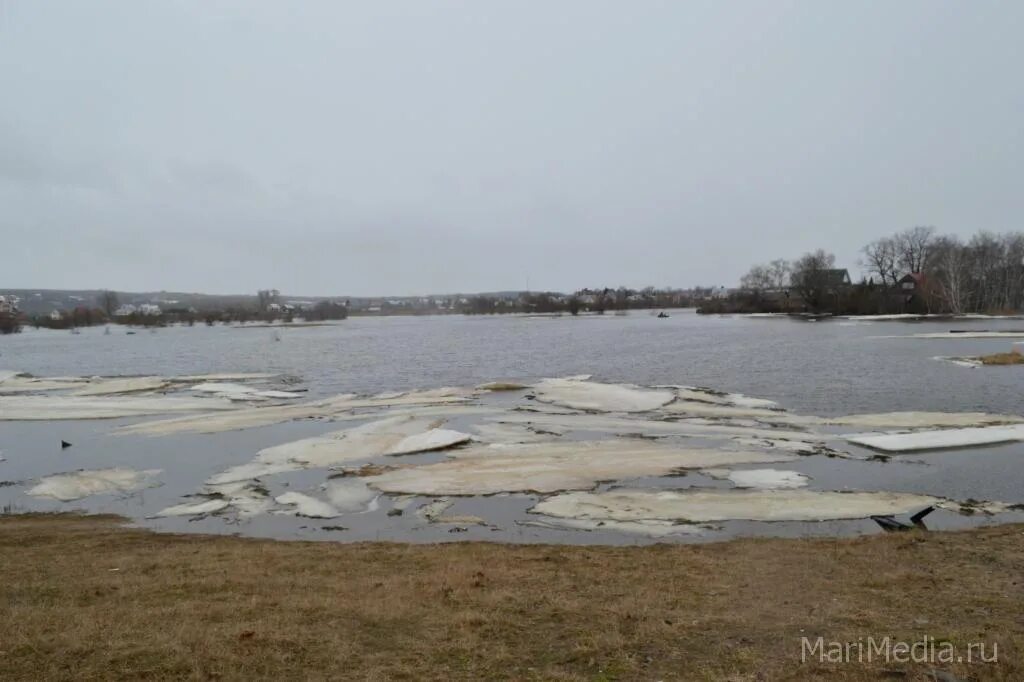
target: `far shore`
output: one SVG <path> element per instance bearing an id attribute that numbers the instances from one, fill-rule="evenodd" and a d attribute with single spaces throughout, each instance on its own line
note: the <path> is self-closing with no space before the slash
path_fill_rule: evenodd
<path id="1" fill-rule="evenodd" d="M 706 545 L 661 545 L 638 547 L 512 545 L 473 543 L 422 545 L 255 540 L 235 537 L 162 534 L 126 527 L 117 516 L 35 515 L 0 516 L 0 552 L 14 560 L 1 564 L 7 617 L 0 619 L 0 678 L 51 680 L 120 677 L 162 679 L 471 679 L 598 680 L 953 679 L 1024 680 L 1021 566 L 1024 562 L 1024 525 L 1006 525 L 961 532 L 905 532 L 847 539 L 743 539 Z M 920 662 L 873 659 L 833 662 L 810 650 L 820 638 L 824 645 L 890 641 L 950 647 L 965 656 L 970 645 L 982 644 L 990 662 Z"/>

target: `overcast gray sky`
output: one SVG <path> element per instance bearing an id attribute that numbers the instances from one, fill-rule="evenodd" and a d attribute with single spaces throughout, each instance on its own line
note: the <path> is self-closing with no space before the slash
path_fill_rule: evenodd
<path id="1" fill-rule="evenodd" d="M 393 294 L 529 288 L 567 290 L 589 285 L 732 285 L 750 264 L 824 247 L 836 252 L 838 264 L 855 267 L 859 247 L 878 236 L 923 223 L 959 234 L 1024 229 L 1024 2 L 670 2 L 530 1 L 192 2 L 0 0 L 0 286 L 244 293 L 271 286 L 293 294 Z"/>

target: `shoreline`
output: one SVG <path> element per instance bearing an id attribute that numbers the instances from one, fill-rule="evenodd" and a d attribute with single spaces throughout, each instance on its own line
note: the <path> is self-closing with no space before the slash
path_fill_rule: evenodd
<path id="1" fill-rule="evenodd" d="M 122 526 L 120 517 L 31 514 L 0 517 L 0 544 L 7 556 L 19 556 L 0 569 L 9 607 L 0 627 L 0 676 L 9 679 L 57 679 L 99 677 L 309 677 L 381 679 L 808 679 L 828 675 L 841 679 L 930 679 L 930 670 L 946 670 L 960 679 L 1021 680 L 1024 628 L 1018 611 L 1024 592 L 1018 569 L 1024 559 L 1024 525 L 1003 525 L 959 532 L 911 532 L 842 539 L 738 539 L 704 545 L 661 544 L 641 547 L 510 545 L 480 542 L 422 545 L 369 542 L 349 544 L 162 533 Z M 801 661 L 801 637 L 848 642 L 886 637 L 914 643 L 927 636 L 965 648 L 972 641 L 998 645 L 999 663 L 930 663 Z"/>

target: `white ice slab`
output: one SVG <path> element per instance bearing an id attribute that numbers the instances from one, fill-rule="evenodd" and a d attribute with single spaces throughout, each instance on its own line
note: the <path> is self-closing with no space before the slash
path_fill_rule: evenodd
<path id="1" fill-rule="evenodd" d="M 600 481 L 611 481 L 629 478 L 667 475 L 676 470 L 789 461 L 798 457 L 790 453 L 749 452 L 671 447 L 645 441 L 624 440 L 490 446 L 475 446 L 485 451 L 475 455 L 472 448 L 455 459 L 427 465 L 409 466 L 389 471 L 364 479 L 373 487 L 384 492 L 426 495 L 479 495 L 520 491 L 544 493 L 570 489 L 585 489 L 593 487 Z"/>
<path id="2" fill-rule="evenodd" d="M 1024 440 L 1024 424 L 975 428 L 948 429 L 921 431 L 906 433 L 873 433 L 844 435 L 843 438 L 849 442 L 885 452 L 906 452 L 943 449 L 963 448 L 1019 441 Z"/>
<path id="3" fill-rule="evenodd" d="M 33 396 L 0 396 L 0 420 L 74 420 L 107 419 L 126 417 L 155 415 L 179 412 L 202 412 L 231 410 L 236 408 L 230 402 L 209 398 L 194 398 L 159 396 L 113 397 L 92 397 L 55 395 Z"/>
<path id="4" fill-rule="evenodd" d="M 288 492 L 276 497 L 275 502 L 292 507 L 292 509 L 283 513 L 291 513 L 297 516 L 312 518 L 334 518 L 340 515 L 339 511 L 329 503 L 323 501 L 305 494 L 296 492 Z"/>
<path id="5" fill-rule="evenodd" d="M 650 390 L 631 385 L 619 384 L 608 384 L 572 379 L 544 379 L 533 388 L 538 401 L 551 403 L 582 410 L 608 412 L 643 412 L 653 410 L 663 406 L 675 399 L 673 392 L 662 390 Z"/>
<path id="6" fill-rule="evenodd" d="M 27 490 L 27 494 L 39 497 L 46 497 L 66 502 L 94 495 L 131 492 L 148 487 L 153 487 L 158 484 L 154 479 L 162 471 L 158 469 L 139 471 L 119 468 L 98 470 L 86 470 L 52 475 L 40 478 L 35 486 Z"/>
<path id="7" fill-rule="evenodd" d="M 874 515 L 909 514 L 942 502 L 940 498 L 924 495 L 890 492 L 824 492 L 800 490 L 713 490 L 695 491 L 621 489 L 603 492 L 580 492 L 564 493 L 547 498 L 533 507 L 530 512 L 560 518 L 625 521 L 655 520 L 693 522 L 716 522 L 734 520 L 769 521 L 817 521 L 864 518 Z"/>
<path id="8" fill-rule="evenodd" d="M 378 508 L 377 502 L 380 493 L 370 488 L 361 480 L 357 478 L 344 479 L 328 481 L 324 486 L 325 493 L 328 500 L 339 512 L 346 513 L 372 511 Z"/>
<path id="9" fill-rule="evenodd" d="M 156 513 L 156 517 L 199 516 L 214 513 L 226 509 L 230 504 L 228 500 L 224 499 L 210 499 L 199 502 L 191 503 L 185 503 L 168 507 Z"/>

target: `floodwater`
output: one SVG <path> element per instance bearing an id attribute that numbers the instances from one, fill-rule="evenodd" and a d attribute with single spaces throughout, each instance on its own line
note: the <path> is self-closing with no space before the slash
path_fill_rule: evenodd
<path id="1" fill-rule="evenodd" d="M 498 379 L 530 380 L 590 373 L 595 380 L 648 386 L 670 384 L 701 386 L 773 400 L 793 413 L 824 416 L 908 410 L 1024 414 L 1024 367 L 967 368 L 934 359 L 938 356 L 968 356 L 1009 350 L 1011 339 L 915 339 L 908 335 L 957 329 L 1021 330 L 1024 322 L 998 319 L 916 322 L 831 320 L 812 323 L 787 319 L 695 315 L 692 311 L 673 311 L 667 320 L 645 311 L 623 315 L 570 317 L 520 316 L 354 318 L 332 325 L 273 329 L 262 327 L 177 327 L 127 334 L 123 327 L 85 329 L 80 333 L 30 330 L 0 339 L 0 368 L 42 376 L 181 375 L 235 372 L 272 372 L 297 379 L 287 390 L 305 390 L 312 397 L 474 385 Z M 0 422 L 0 505 L 11 511 L 79 510 L 122 514 L 147 527 L 165 530 L 345 541 L 376 539 L 426 541 L 480 539 L 519 542 L 623 543 L 648 542 L 649 538 L 616 532 L 554 529 L 533 526 L 527 511 L 541 496 L 517 494 L 455 498 L 447 514 L 481 516 L 488 526 L 434 525 L 415 515 L 416 506 L 434 498 L 415 499 L 400 516 L 392 512 L 396 500 L 382 495 L 373 510 L 324 520 L 269 513 L 243 520 L 225 517 L 151 519 L 158 510 L 184 502 L 213 474 L 252 460 L 259 449 L 356 425 L 361 422 L 298 421 L 239 431 L 157 437 L 111 434 L 118 427 L 161 417 L 108 420 Z M 950 498 L 1024 502 L 1024 443 L 898 456 L 884 462 L 867 460 L 871 453 L 838 440 L 828 445 L 852 455 L 851 459 L 809 456 L 771 466 L 810 475 L 809 490 L 883 490 L 929 494 Z M 110 468 L 161 469 L 158 487 L 121 495 L 98 495 L 64 503 L 25 494 L 36 479 L 56 472 Z M 881 531 L 869 520 L 813 523 L 728 521 L 702 534 L 664 538 L 670 541 L 714 540 L 735 535 L 830 535 Z M 601 483 L 600 491 L 619 486 L 661 488 L 729 488 L 731 483 L 696 473 Z M 327 479 L 324 469 L 277 474 L 262 481 L 273 493 L 314 491 Z M 949 528 L 1021 520 L 1022 513 L 967 516 L 939 510 L 927 518 L 930 528 Z M 495 394 L 486 404 L 509 407 L 519 396 Z M 443 460 L 443 453 L 430 453 L 402 463 Z M 459 417 L 444 427 L 472 432 Z M 62 451 L 61 439 L 74 445 Z"/>

